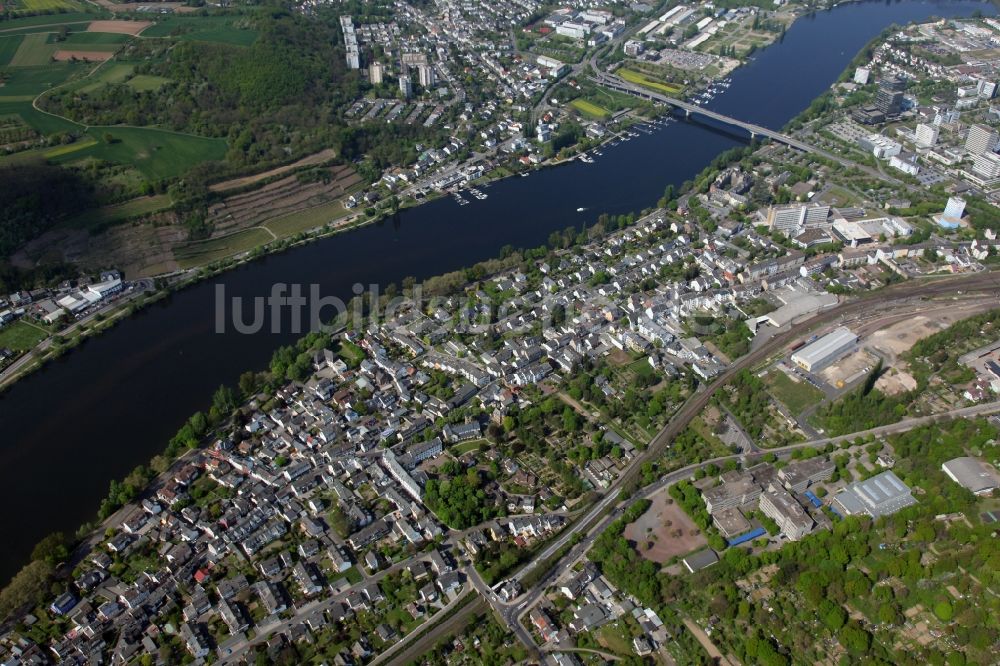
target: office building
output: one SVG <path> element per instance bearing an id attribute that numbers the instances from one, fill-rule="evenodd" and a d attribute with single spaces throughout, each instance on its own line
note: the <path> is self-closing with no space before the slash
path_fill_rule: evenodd
<path id="1" fill-rule="evenodd" d="M 960 197 L 954 196 L 949 198 L 944 211 L 944 216 L 956 219 L 960 219 L 964 216 L 964 212 L 966 203 L 964 199 Z"/>
<path id="2" fill-rule="evenodd" d="M 881 134 L 872 134 L 858 139 L 858 143 L 861 148 L 871 152 L 878 159 L 888 159 L 896 155 L 899 155 L 902 150 L 901 144 Z"/>
<path id="3" fill-rule="evenodd" d="M 954 196 L 949 198 L 943 213 L 933 217 L 934 221 L 942 228 L 951 230 L 956 229 L 961 226 L 965 207 L 965 200 L 958 196 Z"/>
<path id="4" fill-rule="evenodd" d="M 590 26 L 585 23 L 579 23 L 570 21 L 566 21 L 559 25 L 556 29 L 557 34 L 569 37 L 575 39 L 584 39 L 590 32 Z"/>
<path id="5" fill-rule="evenodd" d="M 413 94 L 413 83 L 409 74 L 402 74 L 399 78 L 399 89 L 405 100 L 411 98 Z"/>
<path id="6" fill-rule="evenodd" d="M 632 39 L 634 40 L 627 40 L 624 45 L 623 49 L 625 54 L 633 57 L 641 55 L 645 51 L 645 46 L 641 41 Z"/>
<path id="7" fill-rule="evenodd" d="M 536 61 L 539 66 L 552 70 L 553 76 L 559 76 L 567 67 L 563 62 L 551 57 L 542 55 L 537 57 Z"/>
<path id="8" fill-rule="evenodd" d="M 938 126 L 943 125 L 948 125 L 956 123 L 960 120 L 961 115 L 959 111 L 943 107 L 941 108 L 937 109 L 933 120 L 933 124 Z"/>
<path id="9" fill-rule="evenodd" d="M 835 496 L 831 505 L 834 510 L 843 516 L 866 515 L 876 519 L 884 515 L 889 515 L 916 503 L 909 488 L 891 471 L 885 471 L 869 479 L 853 483 Z"/>
<path id="10" fill-rule="evenodd" d="M 887 116 L 892 116 L 897 115 L 901 112 L 903 95 L 906 85 L 906 80 L 896 74 L 892 76 L 883 78 L 879 82 L 879 88 L 873 105 L 880 111 Z"/>
<path id="11" fill-rule="evenodd" d="M 995 129 L 986 126 L 977 124 L 970 127 L 966 140 L 965 147 L 967 151 L 975 155 L 980 155 L 992 152 L 996 146 L 1000 137 Z"/>
<path id="12" fill-rule="evenodd" d="M 791 205 L 774 206 L 770 207 L 767 214 L 766 223 L 769 229 L 781 231 L 787 234 L 796 229 L 806 226 L 813 226 L 825 223 L 829 215 L 830 206 L 826 205 L 814 204 L 789 204 Z"/>
<path id="13" fill-rule="evenodd" d="M 916 155 L 911 153 L 901 153 L 890 157 L 889 166 L 910 175 L 916 176 L 919 172 L 920 168 L 916 161 Z"/>
<path id="14" fill-rule="evenodd" d="M 990 152 L 988 153 L 976 155 L 974 159 L 972 171 L 977 175 L 990 180 L 1000 177 L 1000 156 L 994 153 Z"/>
<path id="15" fill-rule="evenodd" d="M 916 126 L 915 135 L 915 141 L 918 146 L 928 148 L 933 147 L 937 142 L 939 135 L 939 127 L 933 124 L 930 125 L 921 123 Z"/>
<path id="16" fill-rule="evenodd" d="M 790 493 L 780 486 L 771 485 L 761 494 L 759 506 L 761 512 L 775 521 L 783 534 L 791 541 L 797 541 L 809 533 L 814 525 L 814 521 Z"/>
<path id="17" fill-rule="evenodd" d="M 993 82 L 984 80 L 980 80 L 977 84 L 977 95 L 982 98 L 987 99 L 991 99 L 996 95 L 997 84 Z"/>
<path id="18" fill-rule="evenodd" d="M 778 477 L 790 492 L 802 493 L 812 484 L 830 479 L 836 467 L 833 461 L 824 457 L 815 457 L 809 459 L 791 462 L 778 472 Z"/>
<path id="19" fill-rule="evenodd" d="M 812 372 L 838 359 L 854 346 L 857 341 L 857 336 L 846 327 L 838 327 L 838 328 L 792 354 L 791 360 L 807 371 Z"/>
<path id="20" fill-rule="evenodd" d="M 423 64 L 418 66 L 418 80 L 420 85 L 425 89 L 430 88 L 435 85 L 436 79 L 435 72 L 433 66 L 428 64 Z"/>

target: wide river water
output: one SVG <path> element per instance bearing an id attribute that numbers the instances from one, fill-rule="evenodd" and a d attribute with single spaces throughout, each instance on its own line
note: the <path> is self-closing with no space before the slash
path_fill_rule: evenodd
<path id="1" fill-rule="evenodd" d="M 247 264 L 210 281 L 195 285 L 147 309 L 20 382 L 0 398 L 0 529 L 5 545 L 0 550 L 0 581 L 5 581 L 26 561 L 35 542 L 54 530 L 72 531 L 93 517 L 111 479 L 118 479 L 159 452 L 189 415 L 208 406 L 213 390 L 223 383 L 234 385 L 241 372 L 265 367 L 274 349 L 298 337 L 292 334 L 215 334 L 215 287 L 221 282 L 230 296 L 266 296 L 275 282 L 321 285 L 322 293 L 350 298 L 352 284 L 400 282 L 407 275 L 420 279 L 454 270 L 497 255 L 502 246 L 532 247 L 544 244 L 552 231 L 594 222 L 599 212 L 622 214 L 653 206 L 669 182 L 677 185 L 699 173 L 717 154 L 746 140 L 735 134 L 694 122 L 676 122 L 660 130 L 603 150 L 594 164 L 575 162 L 495 183 L 485 190 L 489 198 L 462 207 L 447 197 L 401 213 L 396 220 L 366 227 Z M 780 42 L 764 50 L 733 75 L 730 89 L 709 104 L 710 109 L 778 130 L 832 84 L 857 52 L 886 26 L 927 19 L 996 13 L 992 3 L 966 0 L 905 0 L 846 4 L 798 20 Z"/>

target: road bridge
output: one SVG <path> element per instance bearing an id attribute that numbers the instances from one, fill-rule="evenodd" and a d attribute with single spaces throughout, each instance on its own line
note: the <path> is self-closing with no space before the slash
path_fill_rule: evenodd
<path id="1" fill-rule="evenodd" d="M 630 83 L 614 75 L 601 73 L 591 79 L 606 87 L 635 96 L 668 104 L 684 111 L 687 116 L 698 114 L 716 121 L 745 130 L 750 133 L 752 138 L 765 137 L 805 152 L 824 152 L 811 145 L 787 135 L 753 123 L 746 122 L 683 100 L 658 93 Z"/>

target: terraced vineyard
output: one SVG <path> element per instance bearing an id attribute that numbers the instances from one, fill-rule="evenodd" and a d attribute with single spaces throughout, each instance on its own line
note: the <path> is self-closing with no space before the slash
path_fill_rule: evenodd
<path id="1" fill-rule="evenodd" d="M 219 235 L 250 227 L 258 226 L 276 217 L 331 202 L 340 198 L 352 187 L 360 182 L 361 178 L 350 167 L 332 167 L 329 171 L 331 176 L 329 182 L 301 182 L 296 175 L 284 177 L 252 192 L 235 195 L 209 207 L 209 220 Z"/>

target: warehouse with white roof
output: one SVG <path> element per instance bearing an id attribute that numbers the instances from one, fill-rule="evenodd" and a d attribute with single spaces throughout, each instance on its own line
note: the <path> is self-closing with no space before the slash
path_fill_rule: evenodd
<path id="1" fill-rule="evenodd" d="M 811 372 L 837 360 L 847 352 L 856 344 L 858 337 L 846 327 L 840 327 L 797 351 L 791 357 L 792 361 L 807 371 Z"/>
<path id="2" fill-rule="evenodd" d="M 868 515 L 874 518 L 891 514 L 916 503 L 909 488 L 891 471 L 885 471 L 866 480 L 852 483 L 834 497 L 831 507 L 843 516 L 858 515 Z"/>
<path id="3" fill-rule="evenodd" d="M 1000 486 L 1000 481 L 996 472 L 989 466 L 975 458 L 969 457 L 958 457 L 942 464 L 942 470 L 955 482 L 977 495 L 989 494 Z"/>

